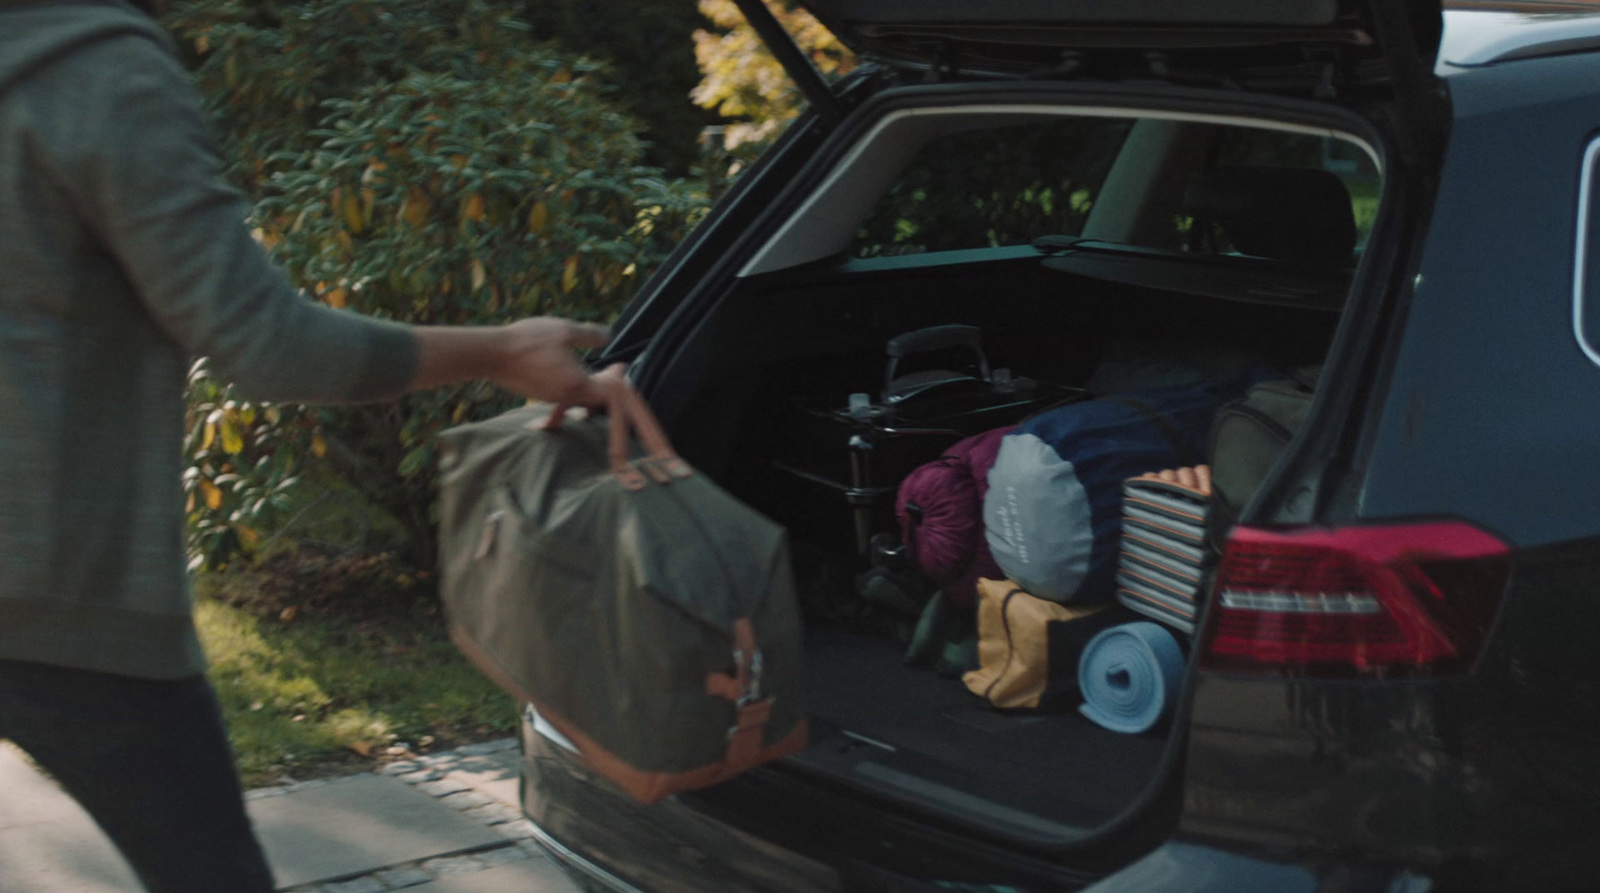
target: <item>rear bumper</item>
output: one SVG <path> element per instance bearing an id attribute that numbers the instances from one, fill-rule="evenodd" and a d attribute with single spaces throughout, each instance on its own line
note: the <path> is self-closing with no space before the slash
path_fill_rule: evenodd
<path id="1" fill-rule="evenodd" d="M 1332 867 L 1270 860 L 1265 858 L 1226 851 L 1198 843 L 1171 841 L 1133 864 L 1089 888 L 1085 893 L 1335 893 L 1425 893 L 1435 888 L 1431 879 L 1389 866 L 1341 863 Z"/>
<path id="2" fill-rule="evenodd" d="M 762 768 L 710 789 L 644 806 L 588 770 L 549 728 L 541 735 L 532 717 L 523 717 L 522 805 L 540 840 L 553 856 L 590 878 L 597 888 L 648 893 L 839 893 L 947 893 L 952 882 L 974 891 L 991 886 L 1023 893 L 1066 893 L 1080 890 L 1104 875 L 1104 871 L 1085 871 L 939 829 L 894 805 L 872 801 L 794 770 Z"/>
<path id="3" fill-rule="evenodd" d="M 588 877 L 598 886 L 626 893 L 740 893 L 756 889 L 776 893 L 837 893 L 845 888 L 834 869 L 724 824 L 672 797 L 645 807 L 615 786 L 588 771 L 553 737 L 537 732 L 533 718 L 525 715 L 522 727 L 523 761 L 522 808 L 536 828 L 536 837 L 558 859 Z"/>
<path id="4" fill-rule="evenodd" d="M 535 836 L 558 860 L 590 879 L 595 888 L 623 893 L 831 893 L 870 891 L 909 893 L 947 889 L 854 861 L 838 867 L 739 830 L 676 797 L 645 807 L 583 768 L 573 755 L 525 721 L 523 725 L 523 808 L 535 826 Z M 1380 863 L 1278 861 L 1287 854 L 1260 850 L 1250 855 L 1191 841 L 1171 840 L 1124 868 L 1087 887 L 1088 893 L 1423 893 L 1436 889 L 1435 881 L 1422 874 Z M 1052 881 L 1005 885 L 1009 890 L 1050 891 L 1085 889 L 1088 878 L 1061 876 Z M 782 814 L 793 805 L 773 796 L 768 809 Z M 855 828 L 848 816 L 838 816 L 835 826 Z M 859 836 L 871 839 L 872 829 L 862 828 Z"/>
<path id="5" fill-rule="evenodd" d="M 847 799 L 820 790 L 815 796 L 796 796 L 796 788 L 817 788 L 801 779 L 790 785 L 761 783 L 749 777 L 711 792 L 738 787 L 731 797 L 676 796 L 644 807 L 616 787 L 589 772 L 559 741 L 559 734 L 540 734 L 531 716 L 523 722 L 523 809 L 535 826 L 535 837 L 559 860 L 590 879 L 595 888 L 626 893 L 833 893 L 867 891 L 914 893 L 950 889 L 915 877 L 944 879 L 1031 893 L 1084 890 L 1101 893 L 1425 893 L 1436 887 L 1429 877 L 1388 864 L 1344 859 L 1296 860 L 1290 851 L 1261 846 L 1227 850 L 1195 841 L 1173 839 L 1106 877 L 1075 873 L 1014 854 L 1002 865 L 1003 856 L 937 841 L 913 843 L 892 833 L 896 818 L 878 809 L 846 808 Z M 899 859 L 868 858 L 887 849 Z M 854 842 L 854 849 L 840 845 L 841 838 Z"/>
<path id="6" fill-rule="evenodd" d="M 532 825 L 534 840 L 545 849 L 549 856 L 567 868 L 571 874 L 582 877 L 590 883 L 586 889 L 594 893 L 605 891 L 612 893 L 645 893 L 630 883 L 605 870 L 590 860 L 568 848 L 540 828 Z"/>

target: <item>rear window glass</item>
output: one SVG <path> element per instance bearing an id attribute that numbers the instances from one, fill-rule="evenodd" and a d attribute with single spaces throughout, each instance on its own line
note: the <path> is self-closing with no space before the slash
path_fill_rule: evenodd
<path id="1" fill-rule="evenodd" d="M 1381 193 L 1381 175 L 1374 160 L 1363 147 L 1347 140 L 1327 136 L 1242 127 L 1231 127 L 1223 130 L 1218 143 L 1215 167 L 1266 166 L 1321 170 L 1334 174 L 1349 191 L 1357 233 L 1357 248 L 1363 248 L 1376 219 Z"/>
<path id="2" fill-rule="evenodd" d="M 1333 136 L 1261 127 L 1082 117 L 1062 117 L 963 130 L 938 136 L 920 147 L 857 230 L 847 253 L 855 259 L 1027 245 L 1043 235 L 1084 236 L 1140 248 L 1212 255 L 1243 255 L 1294 260 L 1315 256 L 1318 265 L 1350 265 L 1364 247 L 1378 213 L 1383 178 L 1377 164 L 1363 145 Z M 1336 236 L 1334 202 L 1348 205 L 1356 239 Z M 1118 189 L 1124 203 L 1092 214 L 1105 189 Z M 1325 234 L 1331 252 L 1324 257 L 1308 245 Z M 1253 208 L 1247 220 L 1228 216 L 1232 205 Z M 1195 188 L 1209 189 L 1210 200 L 1196 199 Z M 1114 188 L 1107 182 L 1114 169 L 1119 180 Z M 1336 244 L 1351 253 L 1333 256 Z"/>
<path id="3" fill-rule="evenodd" d="M 965 249 L 1026 245 L 1042 234 L 1078 235 L 1132 123 L 1126 120 L 1068 118 L 947 134 L 923 146 L 859 230 L 848 253 L 855 258 L 869 258 Z"/>

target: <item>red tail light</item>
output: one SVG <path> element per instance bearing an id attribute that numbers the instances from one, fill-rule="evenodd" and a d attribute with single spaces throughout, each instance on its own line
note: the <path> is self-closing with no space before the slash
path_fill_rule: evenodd
<path id="1" fill-rule="evenodd" d="M 1232 670 L 1302 669 L 1312 673 L 1382 670 L 1389 675 L 1422 669 L 1447 672 L 1465 669 L 1481 650 L 1506 588 L 1510 567 L 1509 548 L 1494 536 L 1463 522 L 1441 522 L 1403 525 L 1274 530 L 1239 526 L 1231 534 L 1220 566 L 1202 648 L 1201 667 Z"/>

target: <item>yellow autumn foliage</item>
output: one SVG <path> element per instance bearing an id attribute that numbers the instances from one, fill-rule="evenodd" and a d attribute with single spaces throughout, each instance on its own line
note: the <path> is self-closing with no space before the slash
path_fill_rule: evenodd
<path id="1" fill-rule="evenodd" d="M 703 77 L 691 95 L 696 103 L 735 121 L 724 129 L 725 147 L 730 151 L 745 145 L 767 143 L 804 108 L 805 99 L 731 0 L 699 0 L 699 9 L 714 27 L 695 32 L 695 55 Z M 855 55 L 809 13 L 788 3 L 768 1 L 773 14 L 825 77 L 839 77 L 856 68 Z"/>

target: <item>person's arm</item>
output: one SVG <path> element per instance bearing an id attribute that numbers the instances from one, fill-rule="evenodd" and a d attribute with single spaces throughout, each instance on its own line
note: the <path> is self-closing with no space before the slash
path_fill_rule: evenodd
<path id="1" fill-rule="evenodd" d="M 135 291 L 159 326 L 192 355 L 209 357 L 215 372 L 252 398 L 282 402 L 351 402 L 381 399 L 464 380 L 486 379 L 523 396 L 590 407 L 604 401 L 576 359 L 575 349 L 602 346 L 608 335 L 603 327 L 550 318 L 528 319 L 501 327 L 415 327 L 340 311 L 303 299 L 246 230 L 247 203 L 226 183 L 193 86 L 175 59 L 154 40 L 130 36 L 79 52 L 70 71 L 57 74 L 81 107 L 50 135 L 55 178 L 121 265 Z"/>
<path id="2" fill-rule="evenodd" d="M 420 390 L 464 380 L 486 379 L 523 396 L 561 404 L 597 406 L 604 399 L 575 356 L 574 349 L 602 347 L 609 337 L 605 327 L 553 318 L 537 318 L 497 327 L 414 327 L 419 349 L 418 371 L 407 389 Z"/>
<path id="3" fill-rule="evenodd" d="M 190 355 L 209 357 L 214 372 L 252 398 L 281 402 L 352 402 L 398 397 L 418 375 L 419 341 L 411 327 L 330 308 L 303 298 L 247 231 L 248 203 L 226 181 L 193 84 L 177 60 L 156 40 L 132 34 L 85 47 L 42 77 L 63 111 L 41 123 L 40 164 L 119 266 L 140 301 L 157 325 Z"/>

